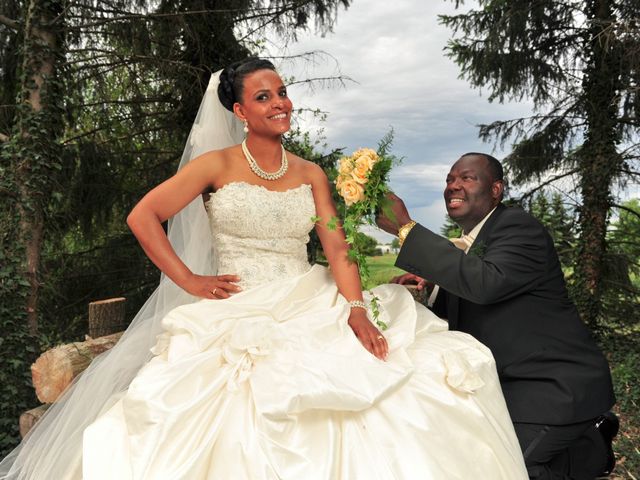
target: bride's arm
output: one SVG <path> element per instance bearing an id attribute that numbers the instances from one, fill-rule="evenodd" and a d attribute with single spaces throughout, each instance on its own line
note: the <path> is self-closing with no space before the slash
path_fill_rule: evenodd
<path id="1" fill-rule="evenodd" d="M 331 191 L 327 177 L 319 166 L 311 163 L 310 167 L 316 212 L 319 219 L 316 223 L 316 230 L 339 291 L 349 301 L 356 300 L 363 301 L 361 282 L 357 265 L 348 259 L 349 246 L 346 241 L 341 227 L 331 229 L 326 225 L 332 218 L 337 217 L 337 212 L 331 196 Z M 380 359 L 386 358 L 388 351 L 388 344 L 380 332 L 367 318 L 366 310 L 361 308 L 352 308 L 349 319 L 349 325 L 365 348 Z"/>
<path id="2" fill-rule="evenodd" d="M 172 177 L 159 185 L 146 194 L 131 211 L 127 218 L 127 223 L 147 255 L 155 265 L 175 283 L 189 293 L 196 296 L 207 298 L 225 298 L 229 296 L 227 291 L 235 291 L 239 288 L 229 283 L 238 281 L 237 276 L 227 275 L 217 277 L 196 275 L 182 262 L 173 249 L 161 225 L 165 221 L 174 215 L 209 188 L 216 173 L 217 162 L 212 157 L 217 154 L 212 152 L 193 160 Z M 216 296 L 212 293 L 216 289 Z"/>

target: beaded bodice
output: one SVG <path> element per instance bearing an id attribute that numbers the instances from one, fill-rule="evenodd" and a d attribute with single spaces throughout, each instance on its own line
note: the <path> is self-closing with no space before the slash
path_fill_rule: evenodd
<path id="1" fill-rule="evenodd" d="M 218 263 L 218 274 L 236 274 L 241 278 L 239 284 L 244 290 L 274 280 L 288 278 L 305 273 L 310 267 L 307 258 L 306 245 L 309 239 L 309 233 L 313 226 L 315 207 L 311 186 L 307 184 L 285 191 L 272 191 L 262 186 L 241 182 L 232 182 L 224 186 L 211 195 L 206 203 L 212 231 L 214 248 Z"/>

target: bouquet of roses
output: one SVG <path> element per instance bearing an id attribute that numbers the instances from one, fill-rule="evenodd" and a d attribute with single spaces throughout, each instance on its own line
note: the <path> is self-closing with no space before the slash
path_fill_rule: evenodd
<path id="1" fill-rule="evenodd" d="M 402 161 L 389 153 L 393 138 L 393 129 L 380 140 L 377 151 L 370 148 L 362 148 L 354 152 L 351 156 L 347 156 L 340 159 L 335 180 L 336 188 L 339 195 L 338 208 L 347 242 L 351 246 L 349 254 L 350 259 L 358 264 L 363 286 L 367 284 L 370 276 L 370 272 L 367 260 L 367 256 L 363 253 L 365 236 L 359 232 L 359 228 L 366 224 L 375 225 L 375 217 L 378 212 L 382 211 L 391 218 L 390 205 L 386 195 L 389 191 L 387 184 L 391 168 Z M 372 294 L 371 306 L 374 319 L 378 326 L 383 329 L 387 327 L 383 322 L 378 320 L 379 311 L 376 297 Z M 334 219 L 334 226 L 338 220 Z"/>

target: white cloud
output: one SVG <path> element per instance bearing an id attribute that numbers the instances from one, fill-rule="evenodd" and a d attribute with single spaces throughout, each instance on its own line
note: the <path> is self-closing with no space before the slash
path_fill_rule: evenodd
<path id="1" fill-rule="evenodd" d="M 472 90 L 466 81 L 459 79 L 459 67 L 444 55 L 443 50 L 452 32 L 437 23 L 437 14 L 454 12 L 452 3 L 417 0 L 397 0 L 392 3 L 367 0 L 355 0 L 348 10 L 340 12 L 334 33 L 321 37 L 310 33 L 299 37 L 299 41 L 278 54 L 299 54 L 307 51 L 322 50 L 334 57 L 317 57 L 314 66 L 284 61 L 279 69 L 286 75 L 301 78 L 330 76 L 340 72 L 359 82 L 346 84 L 346 88 L 310 89 L 306 86 L 292 86 L 290 93 L 296 107 L 318 108 L 329 113 L 328 120 L 319 125 L 308 116 L 299 120 L 304 128 L 313 131 L 320 126 L 330 147 L 344 147 L 347 153 L 364 146 L 374 147 L 392 125 L 395 131 L 394 154 L 404 157 L 404 163 L 392 173 L 391 186 L 405 200 L 413 216 L 421 215 L 437 232 L 444 219 L 442 191 L 447 170 L 461 154 L 470 151 L 492 152 L 492 146 L 478 140 L 476 124 L 529 115 L 532 108 L 531 103 L 492 104 L 476 90 Z M 500 158 L 501 151 L 493 153 Z"/>
<path id="2" fill-rule="evenodd" d="M 393 172 L 393 182 L 413 184 L 416 187 L 425 188 L 431 191 L 436 191 L 440 192 L 443 190 L 446 176 L 450 169 L 450 163 L 444 163 L 434 164 L 426 163 L 407 163 L 396 168 Z"/>
<path id="3" fill-rule="evenodd" d="M 412 209 L 412 218 L 422 225 L 428 228 L 436 233 L 440 234 L 440 227 L 444 224 L 446 216 L 446 210 L 443 198 L 440 198 L 430 203 L 425 204 Z"/>

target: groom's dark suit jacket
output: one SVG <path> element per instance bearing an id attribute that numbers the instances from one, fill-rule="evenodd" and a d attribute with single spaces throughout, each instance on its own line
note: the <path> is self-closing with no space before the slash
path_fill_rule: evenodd
<path id="1" fill-rule="evenodd" d="M 450 242 L 417 224 L 408 234 L 395 265 L 440 285 L 436 313 L 448 319 L 451 330 L 467 332 L 489 347 L 493 353 L 505 398 L 513 421 L 539 424 L 564 425 L 592 419 L 608 410 L 615 402 L 608 364 L 579 317 L 575 307 L 568 297 L 559 261 L 551 237 L 539 222 L 523 210 L 499 205 L 483 226 L 467 255 Z"/>

